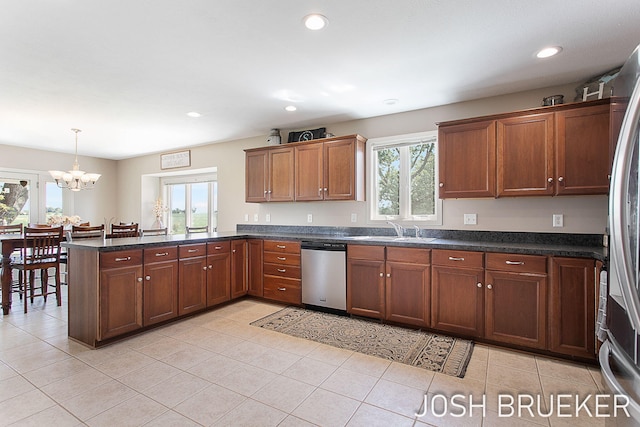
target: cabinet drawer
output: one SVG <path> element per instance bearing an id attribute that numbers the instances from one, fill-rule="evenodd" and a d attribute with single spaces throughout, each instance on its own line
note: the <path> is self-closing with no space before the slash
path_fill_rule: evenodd
<path id="1" fill-rule="evenodd" d="M 347 245 L 347 258 L 362 259 L 384 260 L 385 258 L 384 246 L 355 245 Z"/>
<path id="2" fill-rule="evenodd" d="M 183 259 L 184 258 L 196 257 L 201 256 L 206 256 L 206 243 L 201 244 L 181 245 L 179 247 L 179 258 Z"/>
<path id="3" fill-rule="evenodd" d="M 211 242 L 207 243 L 207 251 L 208 255 L 213 255 L 211 254 L 230 252 L 231 245 L 229 240 L 225 241 Z"/>
<path id="4" fill-rule="evenodd" d="M 109 252 L 101 252 L 99 257 L 100 259 L 100 268 L 116 268 L 142 264 L 142 259 L 143 253 L 141 249 L 132 250 Z"/>
<path id="5" fill-rule="evenodd" d="M 266 263 L 287 265 L 300 266 L 300 255 L 298 254 L 281 253 L 267 252 L 265 251 L 263 255 L 263 261 L 266 265 Z"/>
<path id="6" fill-rule="evenodd" d="M 265 298 L 296 304 L 301 304 L 301 291 L 300 280 L 294 279 L 283 278 L 265 275 L 264 278 L 263 294 Z"/>
<path id="7" fill-rule="evenodd" d="M 493 270 L 515 272 L 540 273 L 545 274 L 547 261 L 545 256 L 544 256 L 499 253 L 486 253 L 486 270 Z"/>
<path id="8" fill-rule="evenodd" d="M 389 261 L 409 263 L 426 265 L 430 264 L 430 257 L 431 249 L 412 248 L 392 247 L 387 247 L 386 259 Z"/>
<path id="9" fill-rule="evenodd" d="M 271 264 L 265 263 L 263 266 L 263 274 L 276 276 L 288 278 L 299 279 L 301 278 L 301 271 L 300 267 L 296 266 L 276 264 Z"/>
<path id="10" fill-rule="evenodd" d="M 174 260 L 178 258 L 178 250 L 177 246 L 168 246 L 166 247 L 157 247 L 144 249 L 144 259 L 146 263 L 160 262 L 170 260 Z"/>
<path id="11" fill-rule="evenodd" d="M 284 253 L 299 254 L 301 248 L 299 242 L 291 241 L 286 241 L 264 240 L 264 251 L 277 252 Z"/>
<path id="12" fill-rule="evenodd" d="M 483 268 L 483 252 L 448 250 L 432 250 L 432 264 L 434 265 L 469 268 Z"/>

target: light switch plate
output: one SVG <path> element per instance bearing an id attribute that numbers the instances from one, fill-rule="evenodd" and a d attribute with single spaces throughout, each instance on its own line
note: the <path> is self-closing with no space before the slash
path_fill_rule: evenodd
<path id="1" fill-rule="evenodd" d="M 477 214 L 464 214 L 464 218 L 463 216 L 465 226 L 466 225 L 476 225 L 477 223 Z"/>
<path id="2" fill-rule="evenodd" d="M 357 222 L 357 215 L 356 213 L 352 213 L 351 216 L 351 222 L 353 223 Z"/>
<path id="3" fill-rule="evenodd" d="M 266 214 L 265 219 L 266 222 L 270 222 L 271 221 L 271 217 L 270 214 Z"/>
<path id="4" fill-rule="evenodd" d="M 253 218 L 255 222 L 258 222 L 259 218 L 259 214 L 255 213 Z"/>
<path id="5" fill-rule="evenodd" d="M 244 221 L 247 222 L 249 221 L 249 216 L 250 215 L 246 214 L 244 216 Z"/>
<path id="6" fill-rule="evenodd" d="M 312 223 L 313 219 L 312 213 L 311 215 L 310 212 L 307 216 L 307 221 L 308 223 Z"/>
<path id="7" fill-rule="evenodd" d="M 563 214 L 553 214 L 553 227 L 563 227 Z"/>

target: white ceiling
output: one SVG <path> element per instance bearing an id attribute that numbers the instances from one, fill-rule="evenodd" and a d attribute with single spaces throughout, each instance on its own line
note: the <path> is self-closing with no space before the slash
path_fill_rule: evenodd
<path id="1" fill-rule="evenodd" d="M 377 116 L 495 95 L 582 81 L 620 65 L 640 41 L 640 0 L 519 0 L 186 0 L 2 0 L 0 11 L 0 143 L 64 152 L 74 152 L 72 127 L 81 128 L 78 154 L 117 159 L 197 145 L 268 134 L 270 128 L 301 129 L 347 120 Z M 301 18 L 312 12 L 323 13 L 330 21 L 323 31 L 311 32 L 304 27 Z M 562 45 L 562 54 L 545 60 L 535 59 L 534 52 L 547 45 Z M 283 110 L 289 103 L 299 107 L 293 114 Z M 382 101 L 393 97 L 400 102 L 389 107 Z M 192 110 L 204 114 L 196 119 L 185 116 Z"/>

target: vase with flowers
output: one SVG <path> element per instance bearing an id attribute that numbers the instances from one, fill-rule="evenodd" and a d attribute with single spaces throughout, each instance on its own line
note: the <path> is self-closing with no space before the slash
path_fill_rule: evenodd
<path id="1" fill-rule="evenodd" d="M 153 208 L 153 212 L 156 219 L 153 225 L 153 228 L 164 228 L 163 221 L 164 214 L 168 211 L 168 208 L 162 204 L 162 199 L 158 198 L 155 202 Z"/>

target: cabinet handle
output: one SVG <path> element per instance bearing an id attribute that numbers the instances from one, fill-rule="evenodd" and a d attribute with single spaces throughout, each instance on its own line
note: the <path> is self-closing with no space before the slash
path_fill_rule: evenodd
<path id="1" fill-rule="evenodd" d="M 277 269 L 277 271 L 281 273 L 285 273 L 286 271 L 286 269 Z"/>
<path id="2" fill-rule="evenodd" d="M 266 189 L 264 192 L 265 196 L 268 192 Z"/>
<path id="3" fill-rule="evenodd" d="M 390 272 L 389 274 L 388 272 L 386 275 L 387 278 L 390 278 L 391 276 Z"/>
<path id="4" fill-rule="evenodd" d="M 547 181 L 549 182 L 547 183 L 551 183 L 549 184 L 553 183 L 553 178 L 551 177 L 549 177 Z"/>
<path id="5" fill-rule="evenodd" d="M 212 269 L 212 265 L 209 265 L 208 268 L 210 271 Z"/>
<path id="6" fill-rule="evenodd" d="M 286 247 L 286 245 L 276 245 L 277 248 L 281 249 L 285 249 Z"/>
<path id="7" fill-rule="evenodd" d="M 232 253 L 236 253 L 236 249 L 234 249 L 233 248 Z"/>
<path id="8" fill-rule="evenodd" d="M 278 260 L 285 261 L 286 259 L 286 257 L 277 257 Z"/>
<path id="9" fill-rule="evenodd" d="M 384 273 L 380 273 L 379 275 L 380 277 L 384 277 Z"/>
<path id="10" fill-rule="evenodd" d="M 448 259 L 452 261 L 463 261 L 466 259 L 463 257 L 449 257 Z"/>
<path id="11" fill-rule="evenodd" d="M 523 265 L 526 263 L 523 261 L 510 261 L 508 260 L 504 262 L 508 265 Z"/>
<path id="12" fill-rule="evenodd" d="M 284 287 L 278 287 L 278 291 L 286 291 L 286 288 Z"/>
<path id="13" fill-rule="evenodd" d="M 151 276 L 147 275 L 146 277 L 145 275 L 145 279 L 148 281 L 152 280 L 151 279 Z"/>
<path id="14" fill-rule="evenodd" d="M 440 182 L 439 185 L 440 188 L 443 188 L 444 187 L 444 183 L 442 182 Z"/>
<path id="15" fill-rule="evenodd" d="M 137 278 L 138 283 L 139 282 L 142 282 L 144 280 L 142 279 L 144 278 L 141 277 Z"/>
<path id="16" fill-rule="evenodd" d="M 487 289 L 491 290 L 492 289 L 492 285 L 491 284 L 487 284 Z"/>
<path id="17" fill-rule="evenodd" d="M 207 266 L 204 266 L 203 269 L 204 270 L 206 271 L 207 270 Z"/>
<path id="18" fill-rule="evenodd" d="M 328 190 L 328 188 L 324 188 L 324 192 L 327 192 Z"/>
<path id="19" fill-rule="evenodd" d="M 215 246 L 214 249 L 216 250 L 220 250 L 223 248 L 220 246 Z"/>
<path id="20" fill-rule="evenodd" d="M 565 179 L 561 176 L 557 178 L 559 179 L 558 180 L 559 182 L 563 182 L 564 180 Z"/>
<path id="21" fill-rule="evenodd" d="M 170 254 L 167 252 L 163 252 L 165 253 L 155 253 L 155 256 L 158 257 L 164 256 L 168 256 Z"/>
<path id="22" fill-rule="evenodd" d="M 478 288 L 482 288 L 482 283 L 478 282 L 477 285 Z"/>
<path id="23" fill-rule="evenodd" d="M 116 258 L 115 259 L 116 262 L 127 261 L 131 260 L 131 257 L 130 256 L 126 256 L 128 257 Z"/>
<path id="24" fill-rule="evenodd" d="M 320 188 L 318 190 L 318 196 L 321 196 L 322 192 L 322 190 L 324 189 Z"/>
<path id="25" fill-rule="evenodd" d="M 186 252 L 190 253 L 194 253 L 200 251 L 197 249 L 188 249 L 188 251 Z"/>

